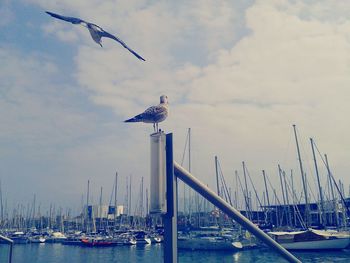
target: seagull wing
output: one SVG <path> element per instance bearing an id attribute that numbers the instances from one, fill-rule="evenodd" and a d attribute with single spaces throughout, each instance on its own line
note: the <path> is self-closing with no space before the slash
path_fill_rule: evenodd
<path id="1" fill-rule="evenodd" d="M 46 13 L 55 18 L 63 20 L 67 22 L 69 22 L 73 24 L 76 24 L 87 23 L 87 22 L 81 19 L 72 17 L 63 16 L 50 12 L 46 11 Z"/>
<path id="2" fill-rule="evenodd" d="M 133 50 L 126 45 L 122 40 L 115 36 L 103 30 L 102 31 L 98 33 L 102 36 L 100 37 L 105 37 L 113 39 L 118 42 L 125 48 L 129 51 L 139 59 L 145 61 L 145 59 L 138 54 Z"/>
<path id="3" fill-rule="evenodd" d="M 145 119 L 152 120 L 156 122 L 158 122 L 157 121 L 161 115 L 166 114 L 166 108 L 161 106 L 151 106 L 142 113 L 142 117 Z"/>
<path id="4" fill-rule="evenodd" d="M 153 123 L 157 123 L 165 119 L 167 115 L 167 109 L 164 107 L 157 105 L 159 106 L 152 106 L 145 110 L 143 113 L 139 114 L 132 118 L 124 121 L 125 122 L 138 122 Z"/>

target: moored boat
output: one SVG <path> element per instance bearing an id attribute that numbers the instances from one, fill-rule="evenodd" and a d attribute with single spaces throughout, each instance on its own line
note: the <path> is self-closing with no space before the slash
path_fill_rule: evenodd
<path id="1" fill-rule="evenodd" d="M 52 232 L 50 236 L 46 238 L 46 242 L 49 243 L 60 243 L 64 242 L 67 238 L 63 233 L 59 232 Z"/>
<path id="2" fill-rule="evenodd" d="M 27 244 L 29 242 L 28 237 L 23 233 L 25 232 L 14 232 L 10 237 L 10 239 L 12 239 L 15 245 L 16 244 Z"/>
<path id="3" fill-rule="evenodd" d="M 32 236 L 30 237 L 29 238 L 29 242 L 32 243 L 38 243 L 40 244 L 45 243 L 46 239 L 42 236 Z"/>
<path id="4" fill-rule="evenodd" d="M 72 237 L 68 237 L 61 243 L 64 245 L 82 245 L 82 239 L 85 237 L 77 236 L 70 236 Z"/>
<path id="5" fill-rule="evenodd" d="M 149 238 L 149 237 L 145 231 L 137 231 L 134 233 L 134 237 L 136 241 L 137 246 L 138 245 L 146 245 L 151 244 L 151 238 Z"/>
<path id="6" fill-rule="evenodd" d="M 136 241 L 135 237 L 129 233 L 123 233 L 121 234 L 120 234 L 114 238 L 113 237 L 114 242 L 118 245 L 136 245 L 137 242 Z"/>
<path id="7" fill-rule="evenodd" d="M 350 243 L 350 235 L 342 233 L 326 231 L 322 230 L 309 229 L 304 231 L 286 232 L 270 232 L 268 233 L 271 237 L 285 248 L 291 250 L 338 250 L 346 248 Z"/>
<path id="8" fill-rule="evenodd" d="M 98 247 L 102 247 L 111 246 L 118 245 L 110 239 L 109 238 L 97 237 L 87 237 L 81 239 L 81 243 L 83 246 Z"/>
<path id="9" fill-rule="evenodd" d="M 241 250 L 243 247 L 242 243 L 219 235 L 199 234 L 193 236 L 178 236 L 178 249 L 197 250 L 228 250 L 230 251 Z"/>
<path id="10" fill-rule="evenodd" d="M 163 242 L 163 240 L 162 236 L 154 235 L 156 236 L 152 236 L 150 237 L 151 239 L 151 243 L 155 243 L 155 244 Z"/>

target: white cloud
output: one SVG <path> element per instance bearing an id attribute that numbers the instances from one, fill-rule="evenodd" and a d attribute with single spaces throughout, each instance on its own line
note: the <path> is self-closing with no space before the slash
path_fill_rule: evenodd
<path id="1" fill-rule="evenodd" d="M 0 27 L 5 26 L 7 26 L 12 20 L 13 22 L 14 17 L 15 17 L 13 12 L 11 8 L 10 0 L 3 0 L 3 2 L 1 6 L 0 7 Z"/>
<path id="2" fill-rule="evenodd" d="M 47 24 L 43 26 L 43 29 L 46 34 L 56 34 L 59 40 L 64 42 L 77 43 L 79 39 L 78 32 L 81 32 L 80 37 L 84 36 L 83 35 L 82 32 L 83 30 L 87 31 L 87 30 L 69 25 L 69 26 L 66 25 L 60 22 L 57 22 L 53 23 Z M 84 32 L 87 33 L 88 35 L 88 32 Z"/>
<path id="3" fill-rule="evenodd" d="M 284 167 L 297 169 L 294 146 L 287 147 L 291 134 L 291 124 L 296 123 L 303 132 L 305 148 L 308 147 L 307 136 L 315 136 L 321 148 L 333 156 L 335 174 L 349 183 L 345 177 L 347 161 L 345 157 L 350 140 L 347 135 L 350 127 L 345 120 L 350 109 L 347 102 L 349 95 L 349 33 L 350 25 L 345 18 L 336 19 L 337 14 L 343 13 L 343 6 L 324 2 L 307 4 L 301 1 L 257 1 L 247 9 L 242 9 L 235 1 L 230 5 L 225 1 L 193 1 L 189 3 L 137 2 L 122 3 L 114 1 L 95 2 L 91 1 L 33 1 L 49 9 L 67 15 L 75 15 L 98 24 L 111 33 L 119 36 L 131 47 L 146 58 L 147 62 L 140 62 L 121 46 L 109 39 L 105 39 L 103 50 L 93 42 L 88 35 L 72 29 L 73 25 L 46 26 L 47 32 L 78 32 L 79 37 L 84 36 L 74 61 L 77 69 L 75 76 L 78 84 L 88 91 L 91 101 L 98 106 L 107 106 L 116 113 L 116 124 L 149 106 L 158 103 L 160 94 L 167 94 L 170 99 L 171 112 L 169 119 L 161 126 L 175 133 L 176 156 L 181 156 L 185 130 L 191 126 L 194 136 L 194 170 L 201 179 L 213 185 L 214 175 L 213 157 L 218 154 L 228 177 L 234 169 L 240 169 L 241 160 L 246 160 L 254 179 L 259 182 L 261 169 L 265 169 L 275 176 L 277 163 L 281 162 Z M 114 150 L 108 143 L 122 141 L 122 152 L 113 153 L 113 158 L 123 164 L 123 171 L 134 170 L 134 161 L 138 162 L 137 174 L 148 170 L 148 162 L 141 156 L 148 156 L 147 132 L 152 131 L 148 125 L 126 126 L 116 125 L 116 135 L 73 149 L 69 154 L 92 163 L 95 157 L 91 152 L 95 150 L 105 157 Z M 76 37 L 64 35 L 63 39 L 76 41 Z M 205 57 L 199 62 L 194 59 L 198 54 Z M 73 157 L 77 161 L 75 169 L 78 173 L 79 161 Z"/>
<path id="4" fill-rule="evenodd" d="M 66 152 L 78 146 L 84 139 L 90 137 L 92 142 L 96 131 L 96 115 L 87 112 L 83 113 L 73 103 L 78 92 L 71 86 L 63 85 L 59 79 L 61 72 L 48 56 L 40 55 L 24 54 L 9 48 L 0 48 L 0 57 L 3 62 L 0 66 L 0 80 L 1 84 L 0 99 L 0 120 L 1 124 L 0 135 L 0 142 L 2 146 L 0 150 L 2 172 L 1 177 L 3 183 L 6 187 L 6 195 L 9 200 L 23 201 L 35 192 L 41 192 L 47 194 L 62 185 L 62 174 L 67 174 L 67 169 L 59 165 L 65 160 Z M 60 198 L 61 191 L 54 194 L 55 199 Z"/>
<path id="5" fill-rule="evenodd" d="M 49 141 L 57 141 L 59 144 L 62 133 L 67 133 L 70 128 L 70 124 L 78 121 L 80 117 L 71 113 L 66 115 L 64 109 L 60 109 L 63 105 L 68 106 L 58 94 L 69 94 L 64 86 L 59 88 L 53 83 L 57 75 L 58 71 L 57 67 L 43 56 L 28 56 L 9 49 L 4 48 L 0 50 L 1 61 L 7 61 L 0 66 L 1 70 L 0 77 L 3 87 L 1 95 L 1 111 L 8 113 L 1 116 L 1 121 L 4 125 L 0 132 L 2 138 L 19 137 L 28 142 L 30 142 L 34 145 L 38 143 L 44 145 Z M 48 137 L 42 137 L 43 134 Z M 64 127 L 65 129 L 58 131 Z"/>

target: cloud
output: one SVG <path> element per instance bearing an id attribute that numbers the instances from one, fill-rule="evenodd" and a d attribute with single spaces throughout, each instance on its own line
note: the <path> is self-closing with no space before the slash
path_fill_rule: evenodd
<path id="1" fill-rule="evenodd" d="M 44 28 L 47 32 L 56 34 L 62 40 L 75 41 L 78 35 L 78 52 L 72 61 L 76 66 L 74 77 L 79 88 L 83 89 L 96 111 L 106 109 L 114 112 L 115 124 L 109 117 L 98 122 L 108 127 L 101 137 L 90 143 L 80 145 L 65 152 L 72 162 L 66 161 L 74 172 L 78 173 L 81 162 L 91 163 L 95 160 L 104 164 L 96 167 L 107 173 L 103 166 L 112 168 L 112 162 L 121 163 L 120 168 L 126 175 L 130 170 L 140 175 L 148 174 L 148 152 L 148 137 L 144 135 L 152 130 L 148 125 L 122 125 L 121 121 L 158 102 L 160 94 L 168 94 L 170 102 L 170 117 L 161 127 L 174 132 L 176 144 L 176 157 L 180 158 L 187 127 L 193 127 L 193 170 L 199 178 L 213 186 L 215 178 L 213 161 L 214 155 L 219 155 L 225 175 L 229 177 L 235 169 L 240 170 L 242 160 L 246 161 L 254 180 L 259 184 L 261 169 L 265 170 L 275 177 L 277 162 L 287 169 L 298 169 L 295 150 L 292 146 L 291 124 L 295 123 L 300 127 L 302 140 L 308 153 L 308 136 L 315 136 L 323 149 L 333 155 L 335 173 L 347 183 L 345 176 L 347 162 L 345 145 L 350 143 L 347 135 L 350 127 L 345 120 L 350 109 L 346 100 L 349 95 L 349 24 L 344 15 L 337 19 L 337 14 L 344 14 L 343 5 L 328 2 L 278 1 L 257 1 L 244 7 L 239 0 L 229 4 L 225 1 L 198 1 L 170 3 L 142 1 L 117 2 L 65 1 L 56 2 L 31 0 L 31 2 L 65 15 L 77 16 L 100 25 L 109 32 L 117 35 L 146 59 L 145 63 L 139 61 L 115 42 L 105 38 L 103 50 L 93 42 L 87 32 L 53 22 Z M 82 119 L 82 126 L 94 130 L 80 114 L 75 115 L 73 111 L 62 114 L 71 119 L 60 123 L 61 127 L 72 125 Z M 98 169 L 92 169 L 91 165 L 83 168 L 86 173 L 91 170 L 98 174 Z M 310 157 L 304 154 L 304 159 L 310 168 Z M 121 147 L 115 149 L 110 143 L 120 143 Z M 80 137 L 67 134 L 72 140 Z M 311 168 L 307 170 L 311 177 Z M 134 167 L 136 161 L 139 167 Z"/>
<path id="2" fill-rule="evenodd" d="M 59 40 L 65 42 L 78 44 L 79 36 L 80 34 L 80 37 L 85 36 L 82 33 L 83 29 L 77 28 L 77 26 L 69 25 L 63 25 L 64 21 L 60 22 L 57 22 L 50 24 L 45 25 L 42 27 L 45 33 L 48 34 L 56 34 Z M 86 35 L 85 38 L 87 38 Z"/>
<path id="3" fill-rule="evenodd" d="M 14 20 L 14 14 L 11 8 L 11 5 L 9 0 L 4 0 L 1 6 L 0 7 L 0 27 L 7 26 L 10 22 Z"/>
<path id="4" fill-rule="evenodd" d="M 70 93 L 63 87 L 58 88 L 54 83 L 55 79 L 60 70 L 46 57 L 38 55 L 27 55 L 19 53 L 12 49 L 2 48 L 0 51 L 1 60 L 5 62 L 1 66 L 0 78 L 2 83 L 1 102 L 1 111 L 8 113 L 1 116 L 1 121 L 4 125 L 0 133 L 2 138 L 19 137 L 35 144 L 41 143 L 45 146 L 46 140 L 56 140 L 60 142 L 61 133 L 57 128 L 61 125 L 66 128 L 63 133 L 69 130 L 69 124 L 78 121 L 77 115 L 69 114 L 65 115 L 65 108 L 60 109 L 63 105 L 68 106 L 59 94 Z M 36 132 L 42 132 L 46 130 L 47 139 L 37 135 Z"/>
<path id="5" fill-rule="evenodd" d="M 42 54 L 30 55 L 21 53 L 13 49 L 1 47 L 0 52 L 1 63 L 0 68 L 0 80 L 1 84 L 0 101 L 0 120 L 1 124 L 0 135 L 0 141 L 1 147 L 0 151 L 2 171 L 1 175 L 2 181 L 9 192 L 5 194 L 9 200 L 19 201 L 24 200 L 34 192 L 40 192 L 40 188 L 45 188 L 44 194 L 62 184 L 60 182 L 64 168 L 59 165 L 65 158 L 65 153 L 78 145 L 88 137 L 93 141 L 96 126 L 96 115 L 81 111 L 74 103 L 78 93 L 72 86 L 62 85 L 60 71 L 50 58 Z M 57 191 L 55 196 L 56 200 L 61 193 Z M 17 197 L 11 194 L 18 193 Z"/>

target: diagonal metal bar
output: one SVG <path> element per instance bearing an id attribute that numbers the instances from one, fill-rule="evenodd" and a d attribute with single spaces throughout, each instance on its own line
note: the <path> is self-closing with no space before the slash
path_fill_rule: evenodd
<path id="1" fill-rule="evenodd" d="M 244 227 L 250 232 L 271 248 L 277 252 L 289 262 L 296 262 L 300 263 L 302 262 L 298 259 L 279 244 L 261 230 L 239 212 L 211 190 L 205 185 L 202 183 L 190 173 L 174 161 L 174 170 L 175 176 L 180 179 L 200 194 L 214 205 L 220 209 L 225 213 L 232 218 L 238 223 Z"/>

